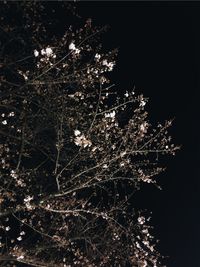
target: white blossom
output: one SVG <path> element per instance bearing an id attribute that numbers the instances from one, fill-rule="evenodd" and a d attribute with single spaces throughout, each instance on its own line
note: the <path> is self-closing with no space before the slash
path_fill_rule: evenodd
<path id="1" fill-rule="evenodd" d="M 10 174 L 12 178 L 16 179 L 17 177 L 18 179 L 18 175 L 15 170 L 11 170 Z"/>
<path id="2" fill-rule="evenodd" d="M 140 105 L 142 107 L 146 105 L 146 102 L 143 100 L 141 100 Z"/>
<path id="3" fill-rule="evenodd" d="M 11 117 L 12 117 L 16 114 L 14 112 L 10 112 L 8 116 Z"/>
<path id="4" fill-rule="evenodd" d="M 78 146 L 80 146 L 86 148 L 88 146 L 89 148 L 92 144 L 91 141 L 86 139 L 83 133 L 81 136 L 76 136 L 75 140 L 74 138 L 74 143 Z"/>
<path id="5" fill-rule="evenodd" d="M 116 149 L 116 145 L 112 145 L 112 149 L 115 150 Z"/>
<path id="6" fill-rule="evenodd" d="M 41 55 L 45 55 L 46 54 L 45 49 L 42 49 L 41 51 Z"/>
<path id="7" fill-rule="evenodd" d="M 75 54 L 79 54 L 80 53 L 80 49 L 76 48 L 75 44 L 72 42 L 69 46 L 69 50 L 71 50 L 75 52 Z"/>
<path id="8" fill-rule="evenodd" d="M 141 124 L 140 127 L 141 132 L 142 132 L 146 133 L 148 124 L 145 122 Z"/>
<path id="9" fill-rule="evenodd" d="M 71 43 L 69 46 L 69 50 L 75 50 L 76 48 L 74 43 Z"/>
<path id="10" fill-rule="evenodd" d="M 30 72 L 28 71 L 24 73 L 23 71 L 19 70 L 18 69 L 18 73 L 23 76 L 25 80 L 28 80 L 28 76 L 26 75 Z"/>
<path id="11" fill-rule="evenodd" d="M 7 121 L 5 120 L 3 120 L 2 123 L 3 125 L 7 125 Z"/>
<path id="12" fill-rule="evenodd" d="M 116 114 L 115 110 L 113 110 L 113 111 L 109 113 L 105 113 L 105 118 L 114 118 Z"/>
<path id="13" fill-rule="evenodd" d="M 53 52 L 52 48 L 48 47 L 46 48 L 41 50 L 41 55 L 46 56 L 48 58 L 52 57 L 55 58 L 56 58 L 56 56 Z M 41 61 L 44 61 L 44 59 L 41 59 Z"/>
<path id="14" fill-rule="evenodd" d="M 103 166 L 104 169 L 108 168 L 108 166 L 109 165 L 105 164 Z"/>
<path id="15" fill-rule="evenodd" d="M 106 66 L 108 65 L 108 61 L 107 60 L 103 60 L 102 64 Z"/>
<path id="16" fill-rule="evenodd" d="M 28 195 L 28 197 L 27 195 L 25 199 L 24 197 L 24 202 L 26 203 L 31 201 L 32 199 L 33 201 L 33 196 Z"/>
<path id="17" fill-rule="evenodd" d="M 35 48 L 34 52 L 34 56 L 37 57 L 39 56 L 39 53 Z"/>
<path id="18" fill-rule="evenodd" d="M 136 242 L 136 247 L 140 249 L 141 248 L 139 242 Z"/>
<path id="19" fill-rule="evenodd" d="M 120 162 L 120 167 L 122 167 L 126 164 L 124 162 Z"/>
<path id="20" fill-rule="evenodd" d="M 76 95 L 72 94 L 67 95 L 71 98 L 75 98 L 73 97 Z"/>
<path id="21" fill-rule="evenodd" d="M 103 65 L 107 67 L 108 67 L 108 71 L 112 71 L 114 66 L 114 62 L 108 62 L 106 58 L 104 61 L 103 59 L 102 65 Z"/>
<path id="22" fill-rule="evenodd" d="M 17 260 L 24 259 L 24 255 L 21 255 L 17 257 Z M 19 241 L 20 241 L 20 240 L 19 239 Z"/>
<path id="23" fill-rule="evenodd" d="M 145 217 L 141 216 L 142 217 L 138 217 L 138 220 L 139 224 L 144 224 L 145 222 Z"/>
<path id="24" fill-rule="evenodd" d="M 33 207 L 30 203 L 31 200 L 33 200 L 33 196 L 28 196 L 30 195 L 26 196 L 26 198 L 24 198 L 24 202 L 26 207 L 28 210 L 32 210 L 33 208 Z"/>
<path id="25" fill-rule="evenodd" d="M 93 147 L 92 150 L 92 152 L 95 152 L 97 148 L 98 147 Z"/>
<path id="26" fill-rule="evenodd" d="M 79 54 L 80 53 L 80 49 L 76 49 L 75 52 L 75 54 Z"/>
<path id="27" fill-rule="evenodd" d="M 74 135 L 77 136 L 78 136 L 82 133 L 80 131 L 76 129 L 75 131 L 74 129 Z"/>
<path id="28" fill-rule="evenodd" d="M 101 57 L 101 55 L 97 53 L 95 55 L 95 59 L 98 61 Z"/>
<path id="29" fill-rule="evenodd" d="M 122 157 L 126 155 L 126 151 L 122 151 L 120 154 L 121 158 Z"/>
<path id="30" fill-rule="evenodd" d="M 53 50 L 52 49 L 48 47 L 47 49 L 46 47 L 46 54 L 48 57 L 52 55 L 53 54 Z"/>
<path id="31" fill-rule="evenodd" d="M 126 92 L 124 95 L 126 97 L 130 96 L 129 95 L 127 91 Z"/>
<path id="32" fill-rule="evenodd" d="M 25 233 L 26 232 L 22 231 L 21 230 L 20 235 L 25 235 Z"/>

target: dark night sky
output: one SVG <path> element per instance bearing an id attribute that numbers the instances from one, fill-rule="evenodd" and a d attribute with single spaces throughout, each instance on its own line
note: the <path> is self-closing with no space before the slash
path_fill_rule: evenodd
<path id="1" fill-rule="evenodd" d="M 167 267 L 200 267 L 199 259 L 200 251 L 200 208 L 199 204 L 200 192 L 200 161 L 198 157 L 200 150 L 199 104 L 200 68 L 200 2 L 110 2 L 84 2 L 78 3 L 79 13 L 86 17 L 91 17 L 94 24 L 108 24 L 112 27 L 104 37 L 103 43 L 111 47 L 119 47 L 120 51 L 116 69 L 113 74 L 113 79 L 124 90 L 131 87 L 135 84 L 138 92 L 150 98 L 148 105 L 150 117 L 153 121 L 161 121 L 175 117 L 175 121 L 171 132 L 177 144 L 182 144 L 182 149 L 176 156 L 167 160 L 168 170 L 159 176 L 159 182 L 162 186 L 162 191 L 150 186 L 144 186 L 143 190 L 139 193 L 136 202 L 136 206 L 152 211 L 152 223 L 154 227 L 154 233 L 160 241 L 159 248 L 163 255 L 169 255 Z"/>

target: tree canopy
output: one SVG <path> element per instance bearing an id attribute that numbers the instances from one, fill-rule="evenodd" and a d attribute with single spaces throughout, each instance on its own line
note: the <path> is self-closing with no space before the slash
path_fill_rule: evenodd
<path id="1" fill-rule="evenodd" d="M 63 2 L 25 2 L 1 2 L 0 53 L 0 67 L 1 79 L 0 104 L 1 142 L 0 147 L 1 163 L 0 198 L 1 238 L 0 242 L 2 266 L 122 266 L 155 267 L 162 266 L 159 253 L 155 250 L 155 243 L 148 224 L 148 218 L 131 206 L 130 201 L 135 191 L 139 190 L 141 183 L 156 183 L 155 176 L 164 169 L 158 160 L 158 155 L 174 154 L 178 147 L 172 144 L 168 131 L 172 121 L 167 121 L 154 127 L 150 123 L 145 109 L 148 99 L 136 93 L 135 87 L 121 91 L 110 80 L 110 73 L 116 65 L 117 49 L 108 52 L 102 45 L 101 36 L 108 27 L 94 27 L 90 18 L 85 21 L 77 16 L 71 3 Z"/>

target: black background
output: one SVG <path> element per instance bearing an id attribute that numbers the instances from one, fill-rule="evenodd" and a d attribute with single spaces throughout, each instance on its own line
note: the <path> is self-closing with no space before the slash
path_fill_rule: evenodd
<path id="1" fill-rule="evenodd" d="M 200 267 L 199 257 L 200 253 L 200 212 L 199 203 L 200 183 L 199 178 L 200 174 L 199 155 L 200 150 L 199 133 L 199 104 L 200 38 L 200 3 L 195 2 L 120 2 L 81 2 L 77 4 L 79 14 L 86 18 L 91 17 L 95 25 L 110 25 L 110 30 L 103 38 L 104 45 L 108 47 L 119 47 L 119 54 L 116 68 L 112 75 L 114 81 L 123 90 L 136 86 L 136 93 L 142 93 L 149 98 L 148 108 L 150 120 L 162 122 L 166 119 L 175 118 L 171 132 L 175 143 L 182 145 L 181 151 L 177 153 L 176 157 L 167 159 L 167 170 L 158 177 L 159 184 L 163 187 L 161 191 L 150 185 L 144 186 L 135 199 L 135 206 L 152 211 L 152 218 L 151 222 L 154 226 L 154 234 L 160 241 L 158 248 L 162 254 L 169 257 L 166 262 L 168 267 Z"/>

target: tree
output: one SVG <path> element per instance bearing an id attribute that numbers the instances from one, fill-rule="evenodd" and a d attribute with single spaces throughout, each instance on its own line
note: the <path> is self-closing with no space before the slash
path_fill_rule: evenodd
<path id="1" fill-rule="evenodd" d="M 154 247 L 154 240 L 149 231 L 148 219 L 129 205 L 130 200 L 135 191 L 139 190 L 141 182 L 157 184 L 153 177 L 162 171 L 163 167 L 158 165 L 157 155 L 174 154 L 178 147 L 173 145 L 167 131 L 171 121 L 151 127 L 145 107 L 147 100 L 143 95 L 136 95 L 135 90 L 127 89 L 126 94 L 121 94 L 109 80 L 109 75 L 116 63 L 117 50 L 107 51 L 103 49 L 99 38 L 106 28 L 93 27 L 89 18 L 81 28 L 76 21 L 73 28 L 70 24 L 64 32 L 57 32 L 58 26 L 54 26 L 57 12 L 66 12 L 69 24 L 71 17 L 76 17 L 70 4 L 62 2 L 58 3 L 20 2 L 5 3 L 1 2 L 1 9 L 1 94 L 0 115 L 1 131 L 1 178 L 0 217 L 2 222 L 1 255 L 2 266 L 137 266 L 161 266 L 159 254 Z"/>

